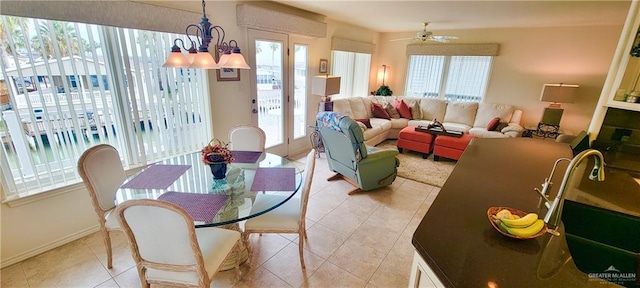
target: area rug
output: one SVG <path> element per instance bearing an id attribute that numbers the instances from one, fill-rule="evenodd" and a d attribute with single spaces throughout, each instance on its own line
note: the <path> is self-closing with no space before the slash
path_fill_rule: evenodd
<path id="1" fill-rule="evenodd" d="M 422 153 L 405 150 L 398 157 L 400 161 L 400 165 L 398 168 L 398 176 L 401 177 L 439 187 L 441 188 L 455 167 L 456 161 L 448 159 L 440 158 L 440 161 L 433 161 L 433 153 L 426 159 L 422 159 Z M 377 145 L 376 148 L 389 149 L 397 149 L 396 140 L 385 140 L 385 141 Z"/>

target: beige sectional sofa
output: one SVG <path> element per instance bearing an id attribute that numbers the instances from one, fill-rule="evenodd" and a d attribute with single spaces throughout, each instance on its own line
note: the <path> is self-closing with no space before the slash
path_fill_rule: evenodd
<path id="1" fill-rule="evenodd" d="M 522 112 L 510 105 L 472 102 L 454 102 L 441 99 L 396 96 L 369 96 L 338 99 L 333 100 L 333 111 L 346 115 L 354 119 L 369 119 L 372 127 L 363 130 L 366 145 L 374 146 L 387 139 L 397 139 L 400 130 L 407 126 L 427 125 L 434 119 L 442 122 L 445 129 L 460 131 L 484 138 L 494 138 L 519 137 L 524 129 L 520 124 Z M 404 100 L 411 109 L 415 119 L 393 118 L 389 120 L 375 117 L 371 110 L 371 101 L 384 105 L 388 103 L 395 105 L 396 100 Z M 487 127 L 490 121 L 498 116 L 505 127 L 497 131 L 488 131 Z"/>

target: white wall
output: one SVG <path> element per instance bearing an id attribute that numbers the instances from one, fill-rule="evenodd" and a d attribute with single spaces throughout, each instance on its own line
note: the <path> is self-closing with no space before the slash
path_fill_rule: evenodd
<path id="1" fill-rule="evenodd" d="M 499 56 L 495 57 L 492 73 L 485 101 L 491 103 L 508 103 L 524 110 L 522 122 L 528 126 L 535 126 L 541 118 L 543 110 L 549 103 L 539 102 L 542 86 L 546 83 L 556 83 L 579 84 L 580 88 L 576 102 L 562 104 L 565 110 L 561 123 L 561 130 L 576 134 L 580 131 L 587 129 L 602 89 L 621 32 L 622 26 L 590 26 L 584 27 L 524 28 L 437 31 L 436 35 L 455 35 L 461 38 L 454 43 L 468 44 L 479 43 L 500 43 Z M 379 65 L 385 64 L 389 66 L 388 82 L 395 95 L 402 95 L 404 89 L 405 73 L 407 63 L 406 46 L 411 41 L 387 41 L 391 39 L 412 37 L 415 33 L 386 33 L 382 35 L 380 43 Z"/>
<path id="2" fill-rule="evenodd" d="M 0 209 L 1 226 L 0 231 L 1 267 L 7 266 L 74 240 L 99 230 L 99 224 L 88 194 L 83 184 L 67 187 L 68 192 L 15 207 L 10 207 L 6 204 L 1 204 Z"/>

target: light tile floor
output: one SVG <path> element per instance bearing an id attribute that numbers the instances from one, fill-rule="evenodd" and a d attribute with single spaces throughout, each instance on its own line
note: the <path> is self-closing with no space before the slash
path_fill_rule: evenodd
<path id="1" fill-rule="evenodd" d="M 250 238 L 253 248 L 252 265 L 242 264 L 243 279 L 239 281 L 235 279 L 234 270 L 218 272 L 211 287 L 407 287 L 413 254 L 411 240 L 413 233 L 439 192 L 439 188 L 398 177 L 393 184 L 387 187 L 350 196 L 346 192 L 353 187 L 341 180 L 329 182 L 325 180 L 331 175 L 324 154 L 317 162 L 308 206 L 307 221 L 308 241 L 304 247 L 306 272 L 300 268 L 297 246 L 297 234 L 253 234 Z M 1 287 L 141 287 L 124 233 L 115 233 L 112 238 L 114 251 L 113 269 L 106 269 L 106 254 L 101 236 L 98 232 L 0 270 Z"/>

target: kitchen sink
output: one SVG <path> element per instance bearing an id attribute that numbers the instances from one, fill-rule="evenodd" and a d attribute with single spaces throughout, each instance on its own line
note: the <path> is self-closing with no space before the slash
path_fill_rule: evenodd
<path id="1" fill-rule="evenodd" d="M 595 277 L 627 287 L 638 287 L 640 280 L 637 280 L 640 262 L 640 217 L 625 214 L 568 200 L 565 199 L 562 216 L 567 244 L 574 262 L 577 268 L 591 277 Z"/>

